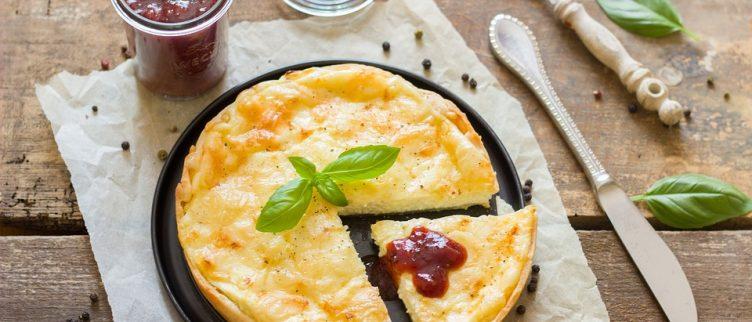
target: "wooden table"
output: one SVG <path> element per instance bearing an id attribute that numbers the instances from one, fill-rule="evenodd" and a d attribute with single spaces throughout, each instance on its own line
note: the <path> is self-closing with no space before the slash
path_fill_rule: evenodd
<path id="1" fill-rule="evenodd" d="M 478 56 L 511 94 L 520 100 L 548 162 L 556 184 L 578 234 L 613 320 L 654 320 L 663 318 L 656 304 L 595 201 L 585 177 L 545 112 L 526 88 L 515 77 L 497 63 L 490 51 L 485 29 L 492 16 L 500 12 L 511 13 L 530 25 L 538 38 L 555 87 L 604 165 L 630 194 L 640 193 L 660 177 L 686 172 L 696 172 L 718 177 L 752 194 L 752 38 L 752 1 L 702 0 L 674 0 L 688 27 L 702 36 L 702 41 L 693 43 L 678 35 L 649 40 L 625 32 L 606 19 L 593 0 L 583 1 L 589 12 L 622 40 L 629 51 L 654 71 L 668 67 L 681 71 L 684 80 L 671 90 L 674 98 L 694 109 L 690 120 L 666 129 L 652 112 L 629 113 L 626 106 L 635 99 L 620 85 L 618 78 L 589 54 L 573 33 L 557 23 L 540 2 L 527 0 L 489 0 L 463 1 L 437 0 L 439 5 Z M 120 64 L 120 46 L 126 44 L 120 21 L 108 1 L 82 0 L 10 0 L 0 11 L 0 150 L 0 320 L 65 320 L 88 310 L 94 319 L 107 320 L 111 318 L 67 170 L 57 150 L 50 128 L 35 97 L 34 85 L 63 70 L 84 74 L 99 68 L 101 58 Z M 701 320 L 752 320 L 752 216 L 725 221 L 702 231 L 661 232 L 682 263 L 693 287 Z M 277 0 L 237 1 L 231 10 L 232 21 L 304 18 Z M 94 291 L 101 299 L 92 305 L 87 296 Z M 592 91 L 601 90 L 604 99 L 595 102 Z M 705 84 L 710 74 L 714 79 L 714 89 Z M 667 228 L 651 219 L 658 229 Z"/>

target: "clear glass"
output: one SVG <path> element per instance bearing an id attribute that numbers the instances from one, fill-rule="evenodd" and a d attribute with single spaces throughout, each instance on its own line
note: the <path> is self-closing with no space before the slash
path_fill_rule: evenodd
<path id="1" fill-rule="evenodd" d="M 296 10 L 310 15 L 319 16 L 325 16 L 329 17 L 345 15 L 361 10 L 371 4 L 374 0 L 284 0 L 285 3 Z"/>
<path id="2" fill-rule="evenodd" d="M 173 99 L 184 99 L 198 96 L 215 86 L 223 77 L 227 68 L 227 47 L 229 22 L 226 14 L 233 0 L 219 0 L 208 10 L 199 16 L 183 22 L 167 23 L 150 20 L 134 12 L 124 0 L 111 0 L 124 22 L 130 52 L 135 53 L 137 79 L 149 90 Z"/>

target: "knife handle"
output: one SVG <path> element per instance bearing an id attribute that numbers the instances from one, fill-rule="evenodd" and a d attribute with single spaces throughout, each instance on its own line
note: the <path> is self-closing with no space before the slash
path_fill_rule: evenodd
<path id="1" fill-rule="evenodd" d="M 589 15 L 581 4 L 573 0 L 561 0 L 553 6 L 554 14 L 568 27 L 572 28 L 593 55 L 617 74 L 630 93 L 636 93 L 638 101 L 644 108 L 653 111 L 658 111 L 659 118 L 665 125 L 674 125 L 682 119 L 685 108 L 675 101 L 668 98 L 668 86 L 658 78 L 653 77 L 652 72 L 630 56 L 618 39 L 607 29 Z"/>
<path id="2" fill-rule="evenodd" d="M 515 18 L 507 15 L 500 14 L 493 19 L 489 30 L 490 40 L 493 51 L 502 62 L 520 77 L 527 86 L 532 90 L 549 114 L 567 143 L 584 169 L 585 173 L 595 190 L 613 181 L 596 157 L 551 85 L 543 65 L 537 43 L 534 36 L 527 26 Z"/>

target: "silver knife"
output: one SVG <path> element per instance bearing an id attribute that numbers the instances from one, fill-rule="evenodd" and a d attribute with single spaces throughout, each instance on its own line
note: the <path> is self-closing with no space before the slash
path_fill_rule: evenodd
<path id="1" fill-rule="evenodd" d="M 579 161 L 596 193 L 600 205 L 607 215 L 620 239 L 669 320 L 674 321 L 697 321 L 698 317 L 693 294 L 688 281 L 676 257 L 622 189 L 617 185 L 599 162 L 558 97 L 551 85 L 543 66 L 536 40 L 530 29 L 514 17 L 502 14 L 495 17 L 490 24 L 490 41 L 495 55 L 511 70 L 518 75 L 535 94 L 545 108 Z"/>

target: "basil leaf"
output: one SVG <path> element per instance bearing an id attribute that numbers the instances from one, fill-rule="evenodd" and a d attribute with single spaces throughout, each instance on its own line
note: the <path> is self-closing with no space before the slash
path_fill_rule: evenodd
<path id="1" fill-rule="evenodd" d="M 298 174 L 302 177 L 306 179 L 312 179 L 316 172 L 316 167 L 313 163 L 306 159 L 302 157 L 292 156 L 287 158 L 292 164 Z"/>
<path id="2" fill-rule="evenodd" d="M 348 202 L 344 194 L 340 189 L 338 185 L 327 175 L 317 174 L 314 179 L 314 185 L 319 193 L 324 199 L 333 204 L 337 206 L 343 207 L 348 205 Z"/>
<path id="3" fill-rule="evenodd" d="M 645 201 L 649 209 L 658 220 L 671 227 L 687 229 L 704 227 L 726 219 L 745 215 L 752 212 L 752 199 L 732 185 L 711 177 L 697 174 L 683 174 L 662 179 L 653 184 L 645 194 L 632 197 L 634 201 Z"/>
<path id="4" fill-rule="evenodd" d="M 698 36 L 685 28 L 679 15 L 671 4 L 669 0 L 597 0 L 602 9 L 611 20 L 622 28 L 626 30 L 642 36 L 651 37 L 662 37 L 680 30 L 693 39 L 698 39 Z"/>
<path id="5" fill-rule="evenodd" d="M 312 195 L 312 184 L 310 180 L 302 178 L 298 178 L 287 183 L 276 190 L 264 206 L 256 224 L 256 230 L 264 232 L 279 232 L 295 227 L 302 217 L 307 209 L 310 203 Z"/>
<path id="6" fill-rule="evenodd" d="M 325 167 L 322 173 L 327 175 L 336 182 L 347 182 L 370 179 L 374 178 L 386 172 L 395 162 L 401 149 L 384 145 L 372 145 L 368 146 L 357 147 L 344 152 L 334 161 Z"/>

